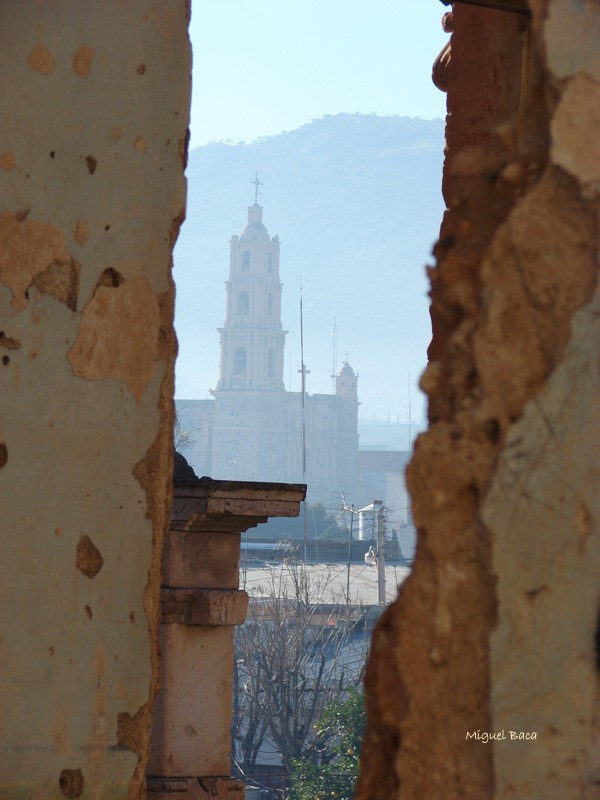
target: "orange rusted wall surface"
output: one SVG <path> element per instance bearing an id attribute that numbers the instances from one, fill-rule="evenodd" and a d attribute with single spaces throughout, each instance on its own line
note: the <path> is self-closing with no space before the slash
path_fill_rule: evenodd
<path id="1" fill-rule="evenodd" d="M 476 798 L 599 798 L 598 677 L 594 641 L 599 609 L 600 431 L 600 298 L 598 291 L 600 208 L 600 6 L 590 0 L 530 0 L 531 17 L 456 3 L 454 7 L 451 63 L 448 68 L 447 148 L 443 185 L 447 205 L 431 275 L 434 336 L 422 385 L 429 398 L 429 430 L 419 438 L 407 476 L 419 538 L 414 570 L 376 632 L 367 678 L 369 716 L 358 798 L 406 800 Z"/>
<path id="2" fill-rule="evenodd" d="M 25 3 L 9 0 L 0 11 L 0 81 L 3 104 L 0 144 L 0 486 L 2 497 L 1 610 L 0 795 L 4 798 L 119 798 L 142 796 L 158 665 L 157 639 L 161 546 L 170 504 L 174 341 L 171 253 L 185 209 L 184 165 L 189 108 L 191 58 L 187 32 L 189 4 L 182 0 L 104 0 L 101 4 L 57 0 Z"/>

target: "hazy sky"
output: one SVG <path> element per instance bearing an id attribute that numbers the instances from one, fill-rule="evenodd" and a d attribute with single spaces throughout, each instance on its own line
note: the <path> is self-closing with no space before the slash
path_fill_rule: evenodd
<path id="1" fill-rule="evenodd" d="M 431 64 L 448 38 L 441 28 L 440 20 L 446 8 L 437 0 L 280 0 L 193 0 L 190 30 L 194 54 L 191 142 L 192 148 L 214 140 L 247 141 L 293 129 L 328 113 L 355 112 L 435 118 L 445 115 L 445 96 L 431 84 Z"/>
<path id="2" fill-rule="evenodd" d="M 191 148 L 213 141 L 247 142 L 295 129 L 327 114 L 361 112 L 432 119 L 445 117 L 445 95 L 432 85 L 431 74 L 432 63 L 449 38 L 442 30 L 441 19 L 447 8 L 437 0 L 251 0 L 192 0 L 191 36 L 193 51 L 193 84 L 191 118 Z M 420 399 L 416 390 L 419 371 L 414 369 L 413 374 L 415 418 L 420 416 Z M 429 250 L 423 253 L 423 264 L 429 258 Z M 422 348 L 424 366 L 426 341 Z"/>

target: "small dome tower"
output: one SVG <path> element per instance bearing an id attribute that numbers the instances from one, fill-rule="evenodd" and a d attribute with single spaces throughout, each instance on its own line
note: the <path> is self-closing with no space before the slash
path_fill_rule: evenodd
<path id="1" fill-rule="evenodd" d="M 357 389 L 357 379 L 359 376 L 348 363 L 348 361 L 345 361 L 336 378 L 336 394 L 339 398 L 356 400 L 358 396 Z"/>

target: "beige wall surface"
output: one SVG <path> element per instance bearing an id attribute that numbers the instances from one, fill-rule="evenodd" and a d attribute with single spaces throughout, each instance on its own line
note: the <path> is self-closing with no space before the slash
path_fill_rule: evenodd
<path id="1" fill-rule="evenodd" d="M 33 3 L 11 0 L 0 9 L 0 83 L 3 102 L 0 144 L 0 488 L 2 495 L 1 609 L 0 790 L 1 797 L 123 797 L 139 793 L 148 746 L 151 699 L 156 690 L 156 649 L 160 546 L 167 521 L 172 464 L 170 454 L 174 344 L 171 251 L 185 207 L 184 162 L 188 119 L 191 63 L 187 29 L 189 7 L 183 0 L 105 0 L 101 3 L 60 0 Z"/>
<path id="2" fill-rule="evenodd" d="M 546 379 L 509 433 L 481 514 L 494 536 L 493 569 L 497 577 L 498 622 L 490 640 L 492 728 L 506 731 L 507 741 L 494 742 L 496 797 L 582 798 L 596 800 L 600 795 L 600 765 L 598 657 L 594 645 L 600 610 L 600 447 L 600 290 L 599 286 L 600 248 L 600 6 L 590 0 L 532 0 L 534 38 L 545 58 L 547 92 L 554 94 L 549 106 L 550 159 L 538 188 L 514 210 L 506 226 L 513 251 L 527 263 L 525 278 L 518 262 L 522 287 L 531 292 L 538 332 L 535 361 L 540 362 L 554 347 L 558 353 Z M 504 292 L 493 289 L 489 305 L 495 318 L 505 316 L 511 281 L 492 255 L 483 270 L 487 280 L 493 268 L 505 278 Z M 510 738 L 509 731 L 538 734 L 534 743 Z M 523 298 L 512 293 L 511 304 L 520 306 Z M 519 348 L 530 358 L 534 348 Z M 502 377 L 509 371 L 500 363 Z"/>
<path id="3" fill-rule="evenodd" d="M 527 407 L 522 419 L 513 427 L 483 512 L 485 521 L 495 533 L 493 559 L 497 582 L 498 623 L 491 640 L 493 729 L 505 731 L 506 739 L 494 744 L 498 798 L 541 796 L 549 798 L 584 797 L 600 777 L 600 754 L 593 734 L 597 701 L 598 679 L 593 646 L 598 614 L 598 576 L 600 572 L 600 494 L 597 487 L 600 474 L 600 435 L 598 349 L 600 338 L 600 292 L 591 303 L 577 314 L 564 360 L 542 393 Z M 535 743 L 513 738 L 521 732 L 536 735 Z"/>
<path id="4" fill-rule="evenodd" d="M 162 625 L 161 646 L 162 663 L 161 676 L 161 690 L 154 717 L 154 736 L 161 744 L 152 750 L 148 765 L 148 775 L 186 776 L 228 776 L 230 771 L 231 737 L 230 729 L 232 713 L 234 648 L 232 627 L 185 625 Z"/>

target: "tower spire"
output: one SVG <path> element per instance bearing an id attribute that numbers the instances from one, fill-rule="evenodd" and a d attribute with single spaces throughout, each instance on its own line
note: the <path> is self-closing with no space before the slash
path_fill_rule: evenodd
<path id="1" fill-rule="evenodd" d="M 263 183 L 259 181 L 258 174 L 256 171 L 255 175 L 255 179 L 251 182 L 254 186 L 255 188 L 254 195 L 254 199 L 255 205 L 258 201 L 259 190 L 259 186 L 263 186 Z"/>

